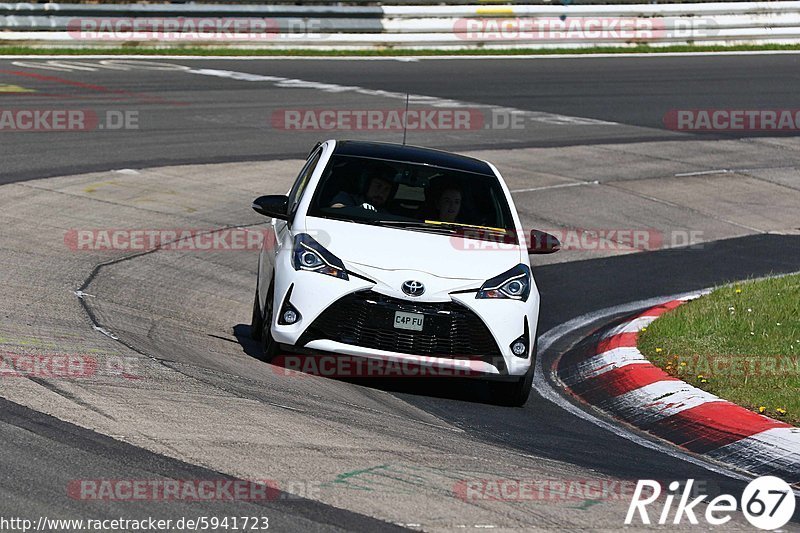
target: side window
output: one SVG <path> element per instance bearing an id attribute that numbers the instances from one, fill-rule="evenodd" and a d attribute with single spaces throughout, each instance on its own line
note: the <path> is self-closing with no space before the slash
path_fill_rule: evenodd
<path id="1" fill-rule="evenodd" d="M 289 194 L 288 207 L 288 215 L 293 216 L 302 197 L 310 178 L 314 171 L 321 156 L 321 149 L 318 149 L 309 159 L 296 180 Z"/>

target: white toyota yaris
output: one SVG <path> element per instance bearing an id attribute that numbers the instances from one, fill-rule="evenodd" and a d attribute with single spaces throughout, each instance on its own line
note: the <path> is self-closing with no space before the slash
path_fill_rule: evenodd
<path id="1" fill-rule="evenodd" d="M 271 234 L 261 251 L 252 323 L 252 337 L 262 341 L 267 361 L 283 351 L 375 358 L 458 369 L 467 364 L 472 372 L 490 381 L 495 401 L 507 405 L 524 405 L 532 388 L 540 297 L 531 272 L 528 254 L 557 251 L 559 244 L 553 237 L 534 230 L 530 249 L 508 189 L 496 168 L 488 162 L 436 150 L 386 143 L 330 140 L 315 147 L 288 194 L 258 197 L 252 209 L 271 218 Z"/>

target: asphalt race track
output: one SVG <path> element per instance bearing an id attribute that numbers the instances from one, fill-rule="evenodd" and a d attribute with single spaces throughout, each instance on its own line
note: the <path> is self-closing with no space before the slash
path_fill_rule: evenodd
<path id="1" fill-rule="evenodd" d="M 248 208 L 255 195 L 284 192 L 316 139 L 339 137 L 400 141 L 399 131 L 287 131 L 275 126 L 275 116 L 287 110 L 402 109 L 408 92 L 414 105 L 519 114 L 521 127 L 409 132 L 410 143 L 474 154 L 494 161 L 506 177 L 526 227 L 559 228 L 647 229 L 659 242 L 642 250 L 613 245 L 534 258 L 534 274 L 542 297 L 541 334 L 579 317 L 593 315 L 541 353 L 543 369 L 599 325 L 621 317 L 621 311 L 600 311 L 752 277 L 800 271 L 800 141 L 790 134 L 696 134 L 666 130 L 663 116 L 676 109 L 797 109 L 800 54 L 679 57 L 474 60 L 243 60 L 158 58 L 142 60 L 0 59 L 1 109 L 84 109 L 104 117 L 135 116 L 135 128 L 0 133 L 0 351 L 31 354 L 87 354 L 131 360 L 134 378 L 100 374 L 79 380 L 0 378 L 0 516 L 67 518 L 270 516 L 270 527 L 282 531 L 417 529 L 440 531 L 491 526 L 498 529 L 622 529 L 629 497 L 556 501 L 471 501 L 454 493 L 463 480 L 523 478 L 561 480 L 698 479 L 713 493 L 742 494 L 744 478 L 624 428 L 614 433 L 594 423 L 599 413 L 572 414 L 546 396 L 549 381 L 539 382 L 524 409 L 491 406 L 485 388 L 474 382 L 430 380 L 338 380 L 292 376 L 260 361 L 248 333 L 257 254 L 253 252 L 157 251 L 137 254 L 69 249 L 64 234 L 79 228 L 252 228 L 264 222 Z M 279 491 L 267 502 L 105 501 L 76 498 L 67 488 L 78 479 L 276 480 Z M 691 231 L 700 240 L 695 246 L 671 248 Z M 726 528 L 750 530 L 739 515 Z M 786 529 L 799 529 L 800 510 Z"/>
<path id="2" fill-rule="evenodd" d="M 676 139 L 688 137 L 663 129 L 663 116 L 672 109 L 722 108 L 793 108 L 800 60 L 796 54 L 775 55 L 632 58 L 509 60 L 444 60 L 347 62 L 335 60 L 255 61 L 239 60 L 157 60 L 151 68 L 166 68 L 162 64 L 242 72 L 452 99 L 465 102 L 582 117 L 617 123 L 553 128 L 541 122 L 534 131 L 471 131 L 409 136 L 409 142 L 450 149 L 578 145 L 592 143 Z M 94 132 L 85 136 L 0 134 L 4 181 L 118 168 L 188 163 L 252 160 L 306 155 L 297 148 L 314 142 L 321 136 L 315 132 L 278 135 L 269 124 L 272 111 L 287 108 L 369 108 L 373 106 L 402 108 L 404 103 L 353 97 L 352 93 L 297 95 L 295 90 L 210 76 L 184 75 L 174 70 L 123 70 L 124 60 L 117 60 L 111 69 L 84 65 L 89 61 L 76 58 L 77 67 L 48 66 L 45 60 L 2 61 L 2 83 L 37 89 L 39 93 L 0 94 L 20 106 L 34 106 L 48 99 L 69 103 L 72 107 L 139 111 L 139 124 L 149 135 L 128 131 Z M 402 139 L 401 132 L 371 134 L 367 137 L 396 142 Z"/>

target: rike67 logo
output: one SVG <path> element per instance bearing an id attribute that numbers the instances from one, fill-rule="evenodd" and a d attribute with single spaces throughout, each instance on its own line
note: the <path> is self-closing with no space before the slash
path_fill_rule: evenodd
<path id="1" fill-rule="evenodd" d="M 764 476 L 751 481 L 744 490 L 739 502 L 733 495 L 722 494 L 706 502 L 705 512 L 701 515 L 709 525 L 719 526 L 731 521 L 731 514 L 740 510 L 751 525 L 762 530 L 774 530 L 782 527 L 792 518 L 796 505 L 795 496 L 790 485 L 781 479 L 773 476 Z M 679 525 L 684 517 L 690 524 L 697 525 L 700 512 L 697 506 L 705 501 L 708 496 L 702 495 L 696 497 L 692 490 L 694 483 L 694 479 L 690 479 L 683 485 L 677 481 L 670 482 L 663 506 L 656 514 L 655 523 L 661 525 L 672 524 Z M 653 480 L 638 480 L 625 520 L 626 525 L 634 524 L 637 513 L 642 524 L 651 525 L 651 519 L 648 513 L 648 507 L 658 500 L 662 492 L 661 484 Z M 673 511 L 673 503 L 677 498 L 678 502 Z"/>

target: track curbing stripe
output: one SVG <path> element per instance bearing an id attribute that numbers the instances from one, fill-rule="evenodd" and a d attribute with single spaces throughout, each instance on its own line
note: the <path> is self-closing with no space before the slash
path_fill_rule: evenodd
<path id="1" fill-rule="evenodd" d="M 558 369 L 558 376 L 572 395 L 620 419 L 691 452 L 701 454 L 758 475 L 776 475 L 791 483 L 800 483 L 800 429 L 783 422 L 748 410 L 675 378 L 649 362 L 636 346 L 638 334 L 661 315 L 709 291 L 673 300 L 650 308 L 601 334 L 595 350 L 583 360 L 568 367 Z"/>

